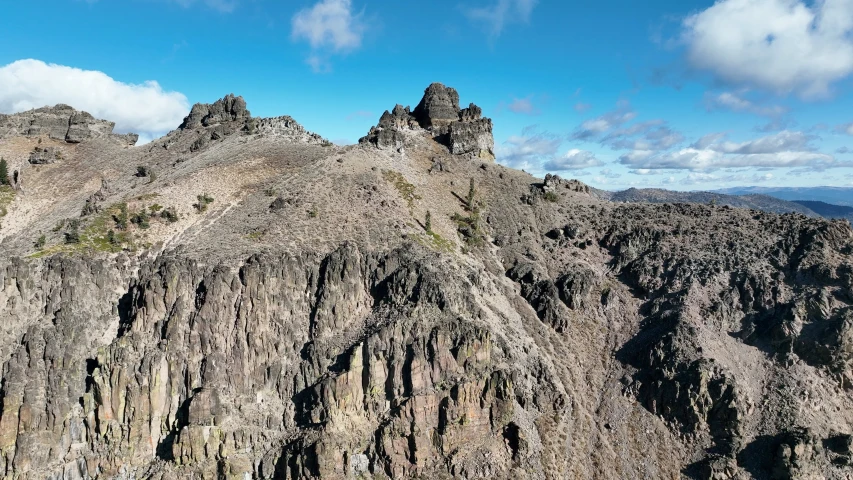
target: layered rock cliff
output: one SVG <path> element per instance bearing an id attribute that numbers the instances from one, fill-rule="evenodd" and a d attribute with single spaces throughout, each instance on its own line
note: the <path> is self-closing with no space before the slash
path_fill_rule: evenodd
<path id="1" fill-rule="evenodd" d="M 196 106 L 179 129 L 143 148 L 127 149 L 98 137 L 65 149 L 61 161 L 29 167 L 0 227 L 0 344 L 0 473 L 7 479 L 160 478 L 695 478 L 699 479 L 806 478 L 848 479 L 853 466 L 853 232 L 849 223 L 712 205 L 610 203 L 580 182 L 548 175 L 544 180 L 454 150 L 434 133 L 480 116 L 474 107 L 459 111 L 455 90 L 431 86 L 418 108 L 390 111 L 369 136 L 401 134 L 405 154 L 370 144 L 336 148 L 287 118 L 253 119 L 239 96 Z M 21 134 L 0 144 L 0 152 L 15 165 L 38 143 Z"/>

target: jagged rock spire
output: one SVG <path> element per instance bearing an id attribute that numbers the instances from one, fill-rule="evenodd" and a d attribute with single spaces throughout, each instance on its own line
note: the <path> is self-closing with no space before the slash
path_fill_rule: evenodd
<path id="1" fill-rule="evenodd" d="M 481 158 L 494 159 L 494 144 L 491 119 L 482 118 L 482 109 L 472 103 L 465 110 L 459 107 L 459 95 L 457 91 L 440 83 L 433 83 L 425 90 L 424 95 L 414 111 L 399 104 L 391 111 L 385 111 L 381 117 L 377 126 L 373 127 L 369 133 L 358 142 L 365 144 L 372 144 L 382 148 L 391 147 L 396 149 L 405 143 L 407 131 L 426 131 L 438 142 L 446 146 L 455 155 L 470 154 Z"/>
<path id="2" fill-rule="evenodd" d="M 189 115 L 185 117 L 179 129 L 183 130 L 229 122 L 237 121 L 242 122 L 252 118 L 245 101 L 242 96 L 236 96 L 233 94 L 229 94 L 222 98 L 211 104 L 198 103 L 193 106 Z"/>

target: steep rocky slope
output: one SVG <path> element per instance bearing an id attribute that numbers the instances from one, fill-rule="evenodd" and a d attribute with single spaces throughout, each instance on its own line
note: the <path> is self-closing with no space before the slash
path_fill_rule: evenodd
<path id="1" fill-rule="evenodd" d="M 0 470 L 5 478 L 546 478 L 850 478 L 853 461 L 853 238 L 850 224 L 792 214 L 779 215 L 716 205 L 610 203 L 579 182 L 550 176 L 540 180 L 489 161 L 490 129 L 473 106 L 463 114 L 455 90 L 433 84 L 417 109 L 388 111 L 360 146 L 336 147 L 287 118 L 254 119 L 239 96 L 195 107 L 179 128 L 151 144 L 133 148 L 99 135 L 76 144 L 44 134 L 4 136 L 0 152 L 20 174 L 1 224 L 0 324 Z M 51 147 L 61 154 L 52 164 L 29 163 L 33 149 Z"/>

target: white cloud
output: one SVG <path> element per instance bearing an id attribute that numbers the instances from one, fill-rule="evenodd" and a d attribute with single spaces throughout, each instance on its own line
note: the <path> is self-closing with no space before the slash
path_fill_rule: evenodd
<path id="1" fill-rule="evenodd" d="M 685 19 L 683 37 L 688 46 L 688 58 L 693 66 L 710 72 L 720 79 L 731 83 L 757 86 L 782 94 L 794 92 L 806 98 L 827 95 L 831 84 L 849 75 L 853 70 L 853 40 L 850 36 L 853 26 L 853 0 L 821 0 L 808 4 L 800 0 L 718 0 L 710 7 Z"/>
<path id="2" fill-rule="evenodd" d="M 511 111 L 515 113 L 534 115 L 539 113 L 539 111 L 535 106 L 532 101 L 532 97 L 528 97 L 520 99 L 515 99 L 509 104 L 507 108 Z"/>
<path id="3" fill-rule="evenodd" d="M 566 154 L 561 157 L 551 159 L 543 165 L 546 170 L 553 171 L 575 170 L 600 166 L 604 164 L 591 152 L 577 149 L 571 149 Z"/>
<path id="4" fill-rule="evenodd" d="M 584 113 L 585 112 L 591 108 L 591 105 L 587 103 L 579 102 L 574 105 L 574 109 L 578 112 L 580 113 Z"/>
<path id="5" fill-rule="evenodd" d="M 526 127 L 520 135 L 514 135 L 510 137 L 501 145 L 496 148 L 496 156 L 499 162 L 510 167 L 532 171 L 538 171 L 541 167 L 542 159 L 554 158 L 562 142 L 561 138 L 546 132 L 539 132 L 533 127 Z"/>
<path id="6" fill-rule="evenodd" d="M 621 164 L 637 169 L 673 169 L 712 170 L 722 168 L 753 167 L 767 167 L 771 168 L 790 167 L 805 167 L 816 170 L 846 166 L 830 155 L 811 152 L 795 152 L 789 151 L 773 153 L 740 154 L 732 155 L 709 149 L 698 149 L 690 147 L 678 151 L 647 155 L 651 152 L 633 152 L 620 157 Z"/>
<path id="7" fill-rule="evenodd" d="M 636 118 L 637 114 L 632 110 L 627 102 L 620 102 L 617 109 L 606 113 L 598 117 L 584 121 L 576 130 L 573 134 L 573 138 L 580 140 L 588 140 L 598 136 L 612 129 L 620 126 Z"/>
<path id="8" fill-rule="evenodd" d="M 726 134 L 712 134 L 704 136 L 691 147 L 699 149 L 704 149 L 721 153 L 734 154 L 768 154 L 790 152 L 808 152 L 816 150 L 810 143 L 815 137 L 801 132 L 782 131 L 776 134 L 740 143 L 721 141 Z"/>
<path id="9" fill-rule="evenodd" d="M 45 63 L 38 60 L 28 59 L 19 61 L 0 67 L 0 113 L 12 113 L 62 103 L 70 105 L 79 110 L 87 111 L 95 117 L 116 122 L 116 132 L 134 132 L 141 135 L 141 140 L 155 138 L 177 127 L 190 109 L 187 98 L 181 93 L 164 91 L 156 81 L 149 81 L 139 84 L 122 83 L 99 71 L 91 71 L 65 66 Z"/>
<path id="10" fill-rule="evenodd" d="M 538 0 L 498 0 L 493 4 L 487 7 L 475 8 L 471 8 L 466 10 L 467 15 L 474 20 L 483 23 L 486 27 L 491 37 L 496 38 L 501 34 L 506 25 L 512 22 L 518 22 L 527 23 Z"/>
<path id="11" fill-rule="evenodd" d="M 839 125 L 835 128 L 836 132 L 841 133 L 843 133 L 849 135 L 853 135 L 853 123 L 849 123 L 847 124 Z"/>
<path id="12" fill-rule="evenodd" d="M 366 27 L 361 15 L 353 13 L 351 0 L 322 0 L 311 7 L 300 10 L 292 17 L 292 37 L 293 41 L 306 40 L 312 48 L 312 53 L 306 60 L 315 72 L 327 71 L 329 67 L 327 57 L 329 53 L 344 53 L 360 48 Z"/>
<path id="13" fill-rule="evenodd" d="M 768 106 L 760 105 L 735 93 L 729 92 L 723 92 L 716 95 L 706 95 L 706 103 L 709 110 L 720 108 L 726 109 L 737 112 L 746 112 L 761 116 L 776 117 L 783 115 L 788 112 L 787 108 L 777 105 Z"/>

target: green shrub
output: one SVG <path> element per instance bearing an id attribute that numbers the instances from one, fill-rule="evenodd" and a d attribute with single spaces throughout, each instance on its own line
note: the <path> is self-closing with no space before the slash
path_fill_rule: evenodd
<path id="1" fill-rule="evenodd" d="M 6 162 L 5 158 L 0 157 L 0 185 L 11 185 L 9 174 L 7 160 Z"/>
<path id="2" fill-rule="evenodd" d="M 552 202 L 556 202 L 560 199 L 557 193 L 552 191 L 549 191 L 544 193 L 543 197 L 545 201 Z"/>
<path id="3" fill-rule="evenodd" d="M 431 216 L 431 212 L 427 210 L 425 218 L 425 224 L 424 226 L 427 233 L 432 233 Z"/>
<path id="4" fill-rule="evenodd" d="M 46 242 L 46 237 L 43 233 L 37 240 L 35 244 L 36 248 L 41 249 L 45 248 Z"/>
<path id="5" fill-rule="evenodd" d="M 165 220 L 169 223 L 173 223 L 177 222 L 179 218 L 177 213 L 173 207 L 168 207 L 170 208 L 166 208 L 159 214 L 160 218 Z"/>
<path id="6" fill-rule="evenodd" d="M 198 202 L 193 205 L 200 214 L 206 211 L 208 207 L 208 205 L 214 202 L 214 198 L 205 193 L 201 194 L 203 195 L 198 195 L 197 198 Z"/>
<path id="7" fill-rule="evenodd" d="M 130 222 L 136 225 L 142 229 L 147 229 L 150 227 L 149 220 L 150 218 L 148 212 L 143 208 L 141 211 L 135 214 L 130 218 Z"/>
<path id="8" fill-rule="evenodd" d="M 127 205 L 126 203 L 122 203 L 118 205 L 119 213 L 112 216 L 116 224 L 116 228 L 119 230 L 126 231 L 128 228 L 128 218 L 129 220 Z"/>

